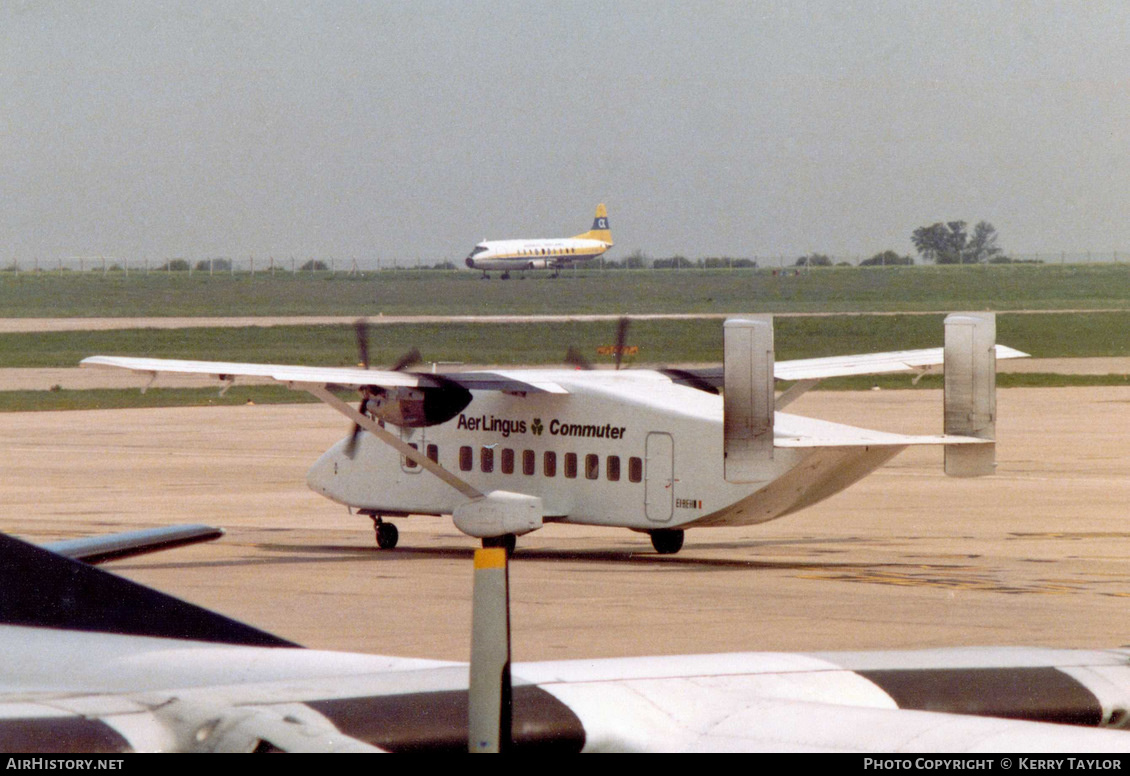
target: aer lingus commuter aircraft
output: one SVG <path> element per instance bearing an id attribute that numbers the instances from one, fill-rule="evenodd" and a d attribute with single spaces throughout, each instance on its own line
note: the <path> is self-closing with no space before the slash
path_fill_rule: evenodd
<path id="1" fill-rule="evenodd" d="M 373 518 L 380 547 L 395 547 L 399 533 L 388 518 L 412 515 L 452 515 L 458 529 L 489 544 L 512 545 L 515 537 L 554 522 L 620 527 L 647 533 L 660 554 L 679 551 L 686 529 L 757 524 L 794 512 L 839 492 L 912 445 L 945 445 L 947 475 L 976 476 L 993 473 L 995 452 L 995 360 L 1026 355 L 995 343 L 995 317 L 967 312 L 945 318 L 945 348 L 775 362 L 771 315 L 729 319 L 724 326 L 724 363 L 721 368 L 643 370 L 529 369 L 436 374 L 378 370 L 97 356 L 85 359 L 83 365 L 117 367 L 155 375 L 162 372 L 208 374 L 230 383 L 242 376 L 266 377 L 315 396 L 355 423 L 354 431 L 329 450 L 309 469 L 308 483 L 316 492 Z M 874 431 L 790 414 L 780 410 L 822 379 L 835 376 L 920 371 L 945 363 L 944 434 L 924 436 Z M 345 386 L 360 391 L 361 405 L 355 409 L 333 392 Z M 775 379 L 794 383 L 775 396 Z M 623 324 L 616 352 L 623 351 Z"/>
<path id="2" fill-rule="evenodd" d="M 570 238 L 547 239 L 543 238 L 484 241 L 476 245 L 464 261 L 469 268 L 482 270 L 484 279 L 488 277 L 488 271 L 502 271 L 502 278 L 507 279 L 511 270 L 553 269 L 555 278 L 560 270 L 596 259 L 607 251 L 613 244 L 605 205 L 600 203 L 597 207 L 592 227 L 589 231 Z"/>
<path id="3" fill-rule="evenodd" d="M 0 533 L 0 747 L 10 768 L 43 767 L 16 754 L 154 752 L 529 752 L 688 751 L 985 752 L 1068 753 L 1073 768 L 1116 767 L 1121 760 L 1096 755 L 1130 750 L 1130 676 L 1130 649 L 1080 650 L 1012 647 L 840 653 L 741 653 L 510 663 L 507 553 L 499 548 L 476 551 L 470 664 L 302 649 L 290 641 Z"/>

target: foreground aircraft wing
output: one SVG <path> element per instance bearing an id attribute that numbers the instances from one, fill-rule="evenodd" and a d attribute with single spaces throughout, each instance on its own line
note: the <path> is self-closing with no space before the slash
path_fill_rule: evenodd
<path id="1" fill-rule="evenodd" d="M 513 701 L 504 724 L 493 720 L 502 750 L 536 752 L 563 751 L 1130 752 L 1130 734 L 1116 729 L 1130 700 L 1130 651 L 1005 648 L 843 653 L 738 653 L 509 664 L 509 636 L 489 636 L 483 652 L 479 613 L 509 622 L 508 604 L 499 604 L 496 585 L 480 584 L 480 574 L 500 571 L 476 559 L 474 613 L 473 665 L 414 659 L 303 650 L 238 622 L 0 534 L 0 651 L 0 750 L 14 752 L 196 751 L 203 752 L 353 751 L 467 752 L 470 737 L 493 722 L 476 711 L 486 696 L 476 693 L 477 665 L 513 679 L 487 688 Z"/>
<path id="2" fill-rule="evenodd" d="M 93 564 L 158 552 L 178 547 L 217 539 L 223 535 L 222 529 L 204 525 L 176 525 L 164 527 L 74 539 L 42 544 L 44 548 L 69 558 Z"/>

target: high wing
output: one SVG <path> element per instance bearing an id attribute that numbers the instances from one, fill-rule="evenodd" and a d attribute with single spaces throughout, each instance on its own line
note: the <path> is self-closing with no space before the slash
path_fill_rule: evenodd
<path id="1" fill-rule="evenodd" d="M 6 657 L 0 672 L 0 748 L 8 752 L 467 751 L 470 733 L 483 725 L 473 687 L 480 666 L 437 661 L 304 650 L 232 620 L 0 534 L 0 646 Z M 557 751 L 1130 752 L 1130 735 L 1119 729 L 1130 701 L 1130 650 L 968 649 L 896 652 L 686 655 L 513 664 L 511 674 L 509 724 L 496 726 L 504 750 L 539 752 Z M 479 585 L 482 571 L 476 557 L 473 660 L 480 659 L 480 611 L 510 617 L 495 588 Z M 490 651 L 509 666 L 509 638 Z"/>
<path id="2" fill-rule="evenodd" d="M 438 387 L 440 383 L 435 376 L 420 373 L 373 370 L 345 367 L 322 367 L 109 356 L 93 356 L 82 360 L 81 366 L 121 368 L 153 376 L 162 373 L 207 375 L 223 381 L 232 381 L 238 377 L 266 378 L 285 384 L 322 384 L 349 387 Z M 924 349 L 781 361 L 774 364 L 774 378 L 783 381 L 820 380 L 835 377 L 875 374 L 920 373 L 944 364 L 943 348 Z M 523 378 L 523 370 L 497 370 L 441 374 L 442 379 L 471 390 L 564 394 L 570 392 L 540 371 Z M 724 384 L 723 366 L 660 370 L 677 383 L 692 384 L 692 378 L 699 383 L 693 387 L 707 386 L 719 390 Z M 1029 357 L 1027 353 L 1002 345 L 996 345 L 997 360 Z M 619 379 L 630 379 L 631 372 L 627 372 Z M 583 379 L 571 373 L 570 380 Z"/>
<path id="3" fill-rule="evenodd" d="M 161 373 L 206 375 L 229 383 L 240 377 L 265 378 L 296 387 L 312 384 L 358 388 L 377 386 L 388 388 L 418 388 L 441 387 L 443 382 L 451 382 L 470 390 L 492 390 L 519 393 L 568 393 L 553 381 L 520 379 L 511 371 L 448 373 L 438 376 L 412 372 L 363 369 L 347 367 L 313 367 L 305 366 L 108 356 L 93 356 L 82 360 L 81 366 L 122 368 L 154 377 Z"/>
<path id="4" fill-rule="evenodd" d="M 922 349 L 841 356 L 777 361 L 774 366 L 774 379 L 783 381 L 821 380 L 836 377 L 904 373 L 923 373 L 944 364 L 944 348 L 939 348 Z M 693 385 L 692 378 L 703 385 L 716 389 L 722 388 L 724 383 L 723 366 L 712 367 L 671 370 L 663 370 L 671 376 L 674 381 Z M 1026 358 L 1029 354 L 1004 345 L 995 345 L 996 360 Z"/>

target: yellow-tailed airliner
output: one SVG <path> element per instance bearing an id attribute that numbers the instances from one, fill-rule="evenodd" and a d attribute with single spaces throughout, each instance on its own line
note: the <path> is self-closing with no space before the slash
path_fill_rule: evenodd
<path id="1" fill-rule="evenodd" d="M 469 268 L 482 270 L 484 279 L 489 277 L 488 272 L 494 270 L 502 271 L 502 278 L 507 279 L 511 270 L 552 269 L 555 277 L 563 267 L 569 267 L 595 259 L 605 253 L 613 244 L 605 205 L 600 203 L 597 207 L 592 227 L 589 231 L 570 238 L 544 239 L 523 239 L 484 241 L 476 245 L 464 262 Z"/>

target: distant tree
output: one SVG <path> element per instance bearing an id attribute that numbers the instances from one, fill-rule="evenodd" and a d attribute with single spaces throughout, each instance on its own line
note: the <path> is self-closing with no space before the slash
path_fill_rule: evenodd
<path id="1" fill-rule="evenodd" d="M 829 256 L 822 254 L 814 253 L 809 255 L 803 256 L 796 260 L 795 265 L 799 267 L 804 266 L 832 266 L 833 262 Z"/>
<path id="2" fill-rule="evenodd" d="M 159 269 L 163 271 L 168 271 L 185 272 L 190 271 L 191 267 L 188 261 L 184 259 L 171 259 L 161 266 Z"/>
<path id="3" fill-rule="evenodd" d="M 966 243 L 965 222 L 956 221 L 946 224 L 939 222 L 927 227 L 920 227 L 912 233 L 912 241 L 921 256 L 926 260 L 941 264 L 956 264 L 961 262 L 961 251 Z"/>
<path id="4" fill-rule="evenodd" d="M 859 266 L 905 266 L 914 264 L 913 258 L 909 256 L 900 256 L 892 250 L 888 250 L 877 254 L 861 262 Z"/>
<path id="5" fill-rule="evenodd" d="M 996 246 L 998 235 L 994 227 L 986 221 L 981 221 L 975 225 L 974 232 L 967 245 L 963 257 L 963 263 L 983 263 L 1002 253 L 1002 249 Z"/>
<path id="6" fill-rule="evenodd" d="M 681 255 L 676 255 L 668 259 L 657 259 L 653 261 L 652 266 L 656 269 L 676 269 L 691 268 L 695 266 L 693 262 Z"/>
<path id="7" fill-rule="evenodd" d="M 217 258 L 215 259 L 209 259 L 198 261 L 195 267 L 196 271 L 207 272 L 211 271 L 229 272 L 232 270 L 232 263 L 230 259 Z"/>
<path id="8" fill-rule="evenodd" d="M 457 269 L 456 265 L 450 261 L 442 261 L 444 262 L 439 262 L 433 265 L 431 269 L 440 270 L 453 270 Z"/>
<path id="9" fill-rule="evenodd" d="M 729 257 L 707 257 L 701 263 L 707 268 L 727 268 L 756 267 L 756 262 L 749 259 L 736 259 Z"/>
<path id="10" fill-rule="evenodd" d="M 620 262 L 623 267 L 630 269 L 641 269 L 646 268 L 650 265 L 650 260 L 641 250 L 637 249 L 627 256 Z"/>
<path id="11" fill-rule="evenodd" d="M 299 269 L 302 271 L 326 271 L 330 268 L 324 262 L 311 259 L 302 265 Z"/>
<path id="12" fill-rule="evenodd" d="M 995 228 L 987 222 L 981 221 L 975 226 L 972 238 L 966 233 L 966 221 L 953 221 L 944 224 L 939 222 L 927 227 L 920 227 L 913 232 L 911 239 L 922 258 L 940 264 L 954 264 L 983 263 L 989 261 L 992 257 L 1001 253 L 1001 249 L 996 246 L 997 234 Z"/>

